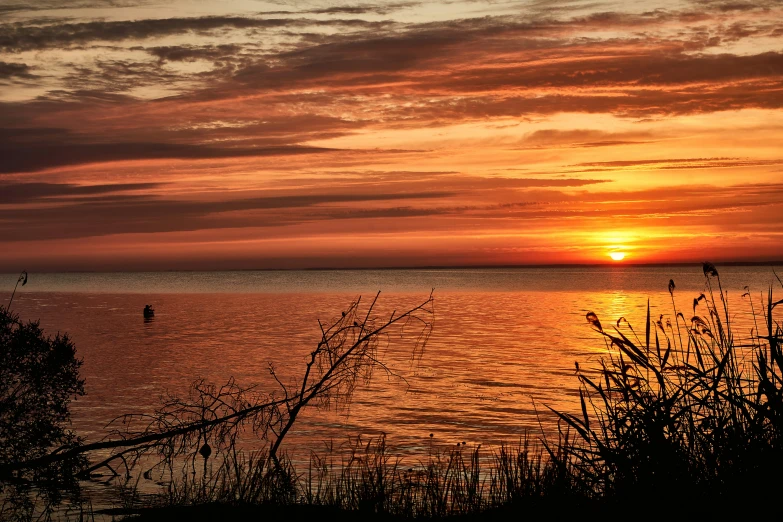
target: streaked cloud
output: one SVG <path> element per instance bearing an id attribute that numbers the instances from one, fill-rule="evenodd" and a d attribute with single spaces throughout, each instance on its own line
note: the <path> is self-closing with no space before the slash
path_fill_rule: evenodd
<path id="1" fill-rule="evenodd" d="M 346 27 L 369 29 L 379 28 L 387 24 L 380 22 L 371 22 L 355 19 L 309 20 L 305 19 L 231 17 L 212 17 L 172 18 L 120 21 L 101 21 L 54 23 L 39 25 L 30 25 L 22 23 L 0 24 L 0 49 L 9 52 L 17 52 L 84 45 L 92 43 L 134 41 L 177 35 L 192 35 L 197 36 L 224 29 L 249 30 L 258 30 L 315 26 Z"/>
<path id="2" fill-rule="evenodd" d="M 149 183 L 109 184 L 80 186 L 71 184 L 43 183 L 0 183 L 0 204 L 10 204 L 15 205 L 25 203 L 44 201 L 61 201 L 66 200 L 77 201 L 81 198 L 87 198 L 110 193 L 116 193 L 130 191 L 146 190 L 159 187 L 161 184 Z"/>
<path id="3" fill-rule="evenodd" d="M 204 2 L 186 11 L 182 1 L 17 1 L 0 8 L 0 220 L 0 243 L 15 246 L 6 268 L 37 256 L 46 241 L 68 242 L 68 253 L 52 266 L 79 255 L 117 266 L 120 254 L 102 256 L 89 237 L 120 250 L 133 243 L 127 266 L 143 260 L 135 255 L 161 240 L 193 243 L 189 259 L 260 259 L 263 266 L 315 263 L 326 237 L 341 245 L 363 238 L 357 260 L 385 259 L 373 233 L 398 237 L 400 264 L 446 256 L 467 262 L 508 263 L 594 260 L 613 229 L 636 229 L 629 259 L 658 261 L 668 259 L 660 247 L 682 227 L 709 230 L 713 251 L 725 253 L 740 240 L 732 227 L 742 228 L 744 250 L 768 258 L 783 230 L 780 215 L 783 84 L 783 6 L 777 1 L 662 1 L 643 5 L 615 1 L 425 2 Z M 685 260 L 694 250 L 678 250 L 671 259 Z M 331 252 L 328 264 L 348 259 Z"/>
<path id="4" fill-rule="evenodd" d="M 23 63 L 4 62 L 0 61 L 0 80 L 8 79 L 16 77 L 17 78 L 29 78 L 33 77 L 28 66 Z"/>

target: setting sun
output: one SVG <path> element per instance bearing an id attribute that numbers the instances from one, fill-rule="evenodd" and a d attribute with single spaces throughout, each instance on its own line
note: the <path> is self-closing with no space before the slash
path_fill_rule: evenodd
<path id="1" fill-rule="evenodd" d="M 613 261 L 622 261 L 625 257 L 626 254 L 623 252 L 611 252 L 609 255 Z"/>

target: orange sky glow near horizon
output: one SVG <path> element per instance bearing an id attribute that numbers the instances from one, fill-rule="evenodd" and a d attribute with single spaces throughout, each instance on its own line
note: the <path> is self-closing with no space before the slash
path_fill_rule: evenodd
<path id="1" fill-rule="evenodd" d="M 643 3 L 568 0 L 407 2 L 118 0 L 108 6 L 95 0 L 17 0 L 0 8 L 0 271 L 441 266 L 588 263 L 767 262 L 783 260 L 783 5 L 782 1 L 658 0 Z"/>

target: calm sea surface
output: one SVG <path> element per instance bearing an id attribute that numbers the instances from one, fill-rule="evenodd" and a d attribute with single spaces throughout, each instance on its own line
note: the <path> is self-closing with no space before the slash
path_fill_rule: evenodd
<path id="1" fill-rule="evenodd" d="M 86 396 L 73 403 L 73 427 L 90 441 L 102 438 L 107 422 L 123 413 L 152 411 L 165 393 L 183 395 L 192 381 L 200 377 L 219 384 L 234 376 L 239 384 L 275 388 L 267 369 L 272 362 L 285 380 L 302 375 L 306 356 L 320 340 L 318 319 L 327 324 L 360 295 L 366 303 L 380 290 L 378 313 L 387 316 L 394 309 L 401 311 L 424 302 L 434 288 L 435 325 L 421 360 L 411 363 L 410 341 L 392 338 L 382 357 L 407 382 L 377 373 L 373 382 L 358 389 L 348 412 L 309 411 L 297 424 L 286 449 L 296 455 L 323 448 L 324 442 L 342 443 L 350 436 L 378 436 L 382 431 L 399 454 L 417 454 L 433 432 L 436 441 L 487 444 L 516 441 L 527 429 L 539 434 L 539 417 L 545 427 L 552 423 L 546 407 L 574 411 L 579 397 L 573 362 L 591 368 L 606 351 L 603 340 L 586 325 L 585 312 L 594 311 L 606 326 L 624 315 L 642 336 L 648 297 L 654 319 L 663 314 L 673 317 L 667 286 L 670 278 L 676 282 L 676 305 L 690 318 L 693 299 L 706 289 L 701 267 L 629 267 L 412 270 L 279 271 L 31 274 L 27 285 L 18 291 L 12 307 L 24 319 L 38 319 L 47 333 L 67 332 L 76 344 L 86 382 Z M 748 285 L 755 303 L 773 282 L 781 294 L 771 267 L 719 267 L 738 334 L 748 334 L 753 323 L 744 287 Z M 1 294 L 9 297 L 17 275 L 0 275 Z M 146 303 L 153 304 L 157 317 L 145 323 L 141 312 Z"/>

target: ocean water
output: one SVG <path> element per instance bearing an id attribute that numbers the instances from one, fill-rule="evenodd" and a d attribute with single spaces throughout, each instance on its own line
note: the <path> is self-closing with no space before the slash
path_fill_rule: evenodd
<path id="1" fill-rule="evenodd" d="M 275 271 L 30 274 L 28 284 L 17 291 L 12 307 L 23 319 L 38 320 L 47 333 L 67 332 L 77 346 L 87 393 L 73 404 L 73 428 L 90 442 L 103 438 L 111 420 L 124 413 L 150 413 L 166 395 L 183 396 L 196 378 L 220 384 L 233 378 L 241 385 L 272 391 L 277 385 L 268 372 L 271 363 L 285 383 L 303 375 L 307 356 L 320 340 L 319 322 L 328 323 L 361 295 L 363 309 L 380 292 L 375 310 L 382 317 L 414 307 L 434 294 L 434 327 L 420 358 L 412 358 L 413 335 L 390 336 L 380 355 L 397 376 L 376 372 L 371 383 L 359 385 L 347 410 L 308 410 L 296 423 L 284 448 L 296 458 L 358 436 L 371 437 L 384 433 L 397 454 L 419 455 L 432 433 L 435 442 L 496 445 L 503 441 L 514 443 L 527 431 L 535 436 L 553 429 L 554 419 L 547 408 L 578 412 L 578 385 L 574 362 L 585 368 L 595 367 L 607 349 L 601 337 L 589 327 L 584 314 L 593 310 L 607 327 L 624 316 L 642 337 L 649 298 L 653 319 L 662 314 L 674 319 L 668 281 L 674 279 L 676 306 L 690 319 L 694 297 L 705 291 L 705 279 L 700 266 L 654 267 L 587 267 L 491 269 Z M 737 334 L 749 334 L 753 324 L 749 297 L 758 303 L 771 284 L 783 294 L 772 267 L 719 267 Z M 0 275 L 0 293 L 10 297 L 17 275 Z M 157 310 L 154 320 L 145 322 L 141 312 L 146 303 Z"/>

